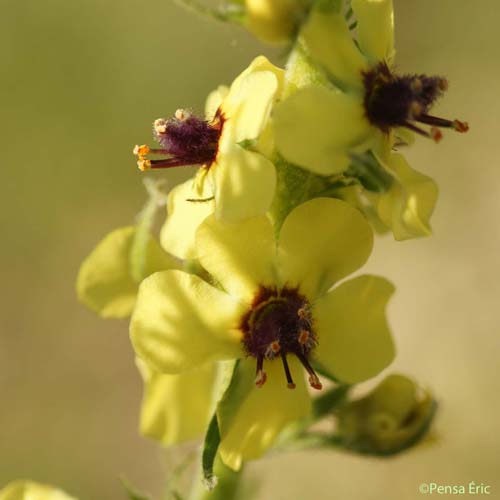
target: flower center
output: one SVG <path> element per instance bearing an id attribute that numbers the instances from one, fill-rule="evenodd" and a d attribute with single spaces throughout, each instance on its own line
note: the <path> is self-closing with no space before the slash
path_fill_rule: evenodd
<path id="1" fill-rule="evenodd" d="M 436 117 L 428 114 L 432 106 L 444 93 L 448 87 L 447 79 L 435 76 L 417 75 L 408 75 L 398 76 L 393 74 L 386 63 L 381 62 L 373 69 L 363 73 L 363 79 L 365 91 L 364 102 L 365 112 L 369 122 L 386 133 L 393 127 L 405 127 L 419 134 L 433 139 L 437 142 L 443 137 L 439 128 L 450 128 L 462 133 L 469 130 L 468 123 L 457 120 L 450 120 Z M 431 126 L 430 131 L 424 130 L 413 123 L 418 122 Z"/>
<path id="2" fill-rule="evenodd" d="M 281 358 L 288 386 L 292 390 L 295 386 L 287 360 L 287 354 L 293 354 L 299 359 L 309 375 L 309 384 L 316 389 L 321 389 L 322 385 L 308 359 L 311 352 L 317 344 L 317 338 L 312 328 L 312 319 L 309 302 L 294 289 L 286 288 L 280 289 L 261 287 L 256 295 L 249 311 L 243 316 L 240 327 L 243 333 L 243 342 L 246 353 L 257 359 L 256 378 L 255 382 L 258 387 L 262 387 L 268 378 L 263 368 L 264 360 L 274 360 L 277 356 Z"/>
<path id="3" fill-rule="evenodd" d="M 215 160 L 218 150 L 218 145 L 224 121 L 223 113 L 218 109 L 213 119 L 209 122 L 198 117 L 185 110 L 177 110 L 173 118 L 166 120 L 162 118 L 155 120 L 153 128 L 154 135 L 161 148 L 153 149 L 146 145 L 135 146 L 133 153 L 138 156 L 138 168 L 143 170 L 193 165 L 202 165 L 209 167 Z M 147 158 L 147 154 L 164 155 L 168 158 L 153 160 Z"/>

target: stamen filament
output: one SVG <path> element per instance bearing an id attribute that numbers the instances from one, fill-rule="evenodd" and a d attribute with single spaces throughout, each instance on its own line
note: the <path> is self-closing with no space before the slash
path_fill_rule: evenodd
<path id="1" fill-rule="evenodd" d="M 263 369 L 263 361 L 264 361 L 262 357 L 258 357 L 260 358 L 257 358 L 257 366 L 256 373 L 255 384 L 257 388 L 261 388 L 265 383 L 267 379 L 267 375 L 265 371 Z"/>
<path id="2" fill-rule="evenodd" d="M 318 390 L 322 390 L 322 384 L 319 379 L 311 365 L 309 363 L 306 357 L 301 353 L 295 353 L 305 368 L 309 375 L 309 383 L 311 387 Z"/>
<path id="3" fill-rule="evenodd" d="M 296 386 L 293 380 L 289 367 L 286 357 L 286 354 L 283 352 L 281 352 L 281 357 L 286 377 L 287 381 L 287 385 L 289 389 L 295 389 Z"/>
<path id="4" fill-rule="evenodd" d="M 422 123 L 438 127 L 447 128 L 454 128 L 454 121 L 433 116 L 426 114 L 420 114 L 416 120 Z"/>
<path id="5" fill-rule="evenodd" d="M 404 123 L 404 127 L 405 127 L 420 135 L 421 135 L 427 138 L 432 138 L 430 134 L 426 131 L 422 129 L 407 121 L 405 122 Z"/>

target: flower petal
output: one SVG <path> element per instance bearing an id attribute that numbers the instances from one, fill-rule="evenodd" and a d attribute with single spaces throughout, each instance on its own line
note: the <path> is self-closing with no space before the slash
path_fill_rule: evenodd
<path id="1" fill-rule="evenodd" d="M 158 372 L 175 374 L 197 367 L 210 361 L 241 357 L 240 333 L 237 329 L 239 320 L 244 311 L 244 307 L 241 303 L 213 287 L 197 276 L 180 271 L 165 271 L 154 274 L 142 282 L 137 299 L 137 303 L 131 319 L 130 331 L 132 342 L 138 356 Z"/>
<path id="2" fill-rule="evenodd" d="M 135 302 L 139 283 L 131 276 L 131 266 L 130 255 L 136 231 L 134 225 L 114 230 L 103 239 L 83 262 L 79 271 L 76 288 L 79 299 L 89 308 L 105 318 L 120 318 L 129 316 L 132 312 Z M 156 271 L 177 267 L 175 261 L 163 251 L 155 239 L 151 237 L 146 250 L 146 276 Z"/>
<path id="3" fill-rule="evenodd" d="M 277 106 L 274 116 L 275 139 L 277 148 L 288 161 L 307 168 L 318 174 L 327 175 L 338 173 L 346 169 L 349 164 L 349 149 L 364 143 L 370 138 L 371 126 L 365 117 L 362 101 L 359 97 L 320 87 L 309 87 L 298 91 Z"/>
<path id="4" fill-rule="evenodd" d="M 243 461 L 259 458 L 271 447 L 275 439 L 285 426 L 297 420 L 308 416 L 311 408 L 311 402 L 305 385 L 302 365 L 291 355 L 288 361 L 296 386 L 294 390 L 288 389 L 280 359 L 266 362 L 267 382 L 260 388 L 255 388 L 255 360 L 248 358 L 240 361 L 237 376 L 241 377 L 236 388 L 230 387 L 225 397 L 239 396 L 244 395 L 243 399 L 239 401 L 231 414 L 218 414 L 218 418 L 221 437 L 219 452 L 224 463 L 234 470 L 240 470 Z"/>
<path id="5" fill-rule="evenodd" d="M 272 225 L 267 217 L 263 216 L 248 219 L 238 224 L 225 224 L 217 221 L 215 217 L 211 216 L 199 227 L 196 238 L 200 263 L 222 286 L 230 294 L 246 301 L 251 302 L 260 285 L 271 285 L 275 283 L 273 268 L 275 257 L 275 243 Z"/>
<path id="6" fill-rule="evenodd" d="M 216 364 L 210 363 L 178 375 L 162 374 L 151 369 L 138 358 L 136 361 L 144 380 L 144 393 L 142 403 L 140 421 L 140 430 L 142 434 L 160 442 L 165 446 L 169 446 L 201 437 L 206 429 L 211 416 L 212 406 L 212 394 L 216 373 Z"/>
<path id="7" fill-rule="evenodd" d="M 223 138 L 230 135 L 231 141 L 236 143 L 246 140 L 257 139 L 267 122 L 275 99 L 283 85 L 284 71 L 271 64 L 265 57 L 261 56 L 254 60 L 250 66 L 240 75 L 235 80 L 231 86 L 229 93 L 222 103 L 222 110 L 227 120 L 224 125 L 222 134 Z"/>
<path id="8" fill-rule="evenodd" d="M 278 246 L 278 267 L 282 283 L 286 283 L 290 286 L 299 286 L 300 290 L 311 300 L 325 292 L 337 281 L 361 267 L 370 255 L 373 243 L 373 233 L 367 221 L 360 212 L 341 200 L 329 198 L 317 198 L 300 205 L 292 211 L 284 221 L 280 234 Z"/>
<path id="9" fill-rule="evenodd" d="M 259 153 L 246 150 L 234 143 L 219 154 L 216 165 L 211 166 L 214 170 L 216 197 L 216 217 L 226 222 L 235 222 L 246 218 L 265 214 L 270 206 L 275 192 L 276 182 L 276 171 L 272 162 Z"/>
<path id="10" fill-rule="evenodd" d="M 357 383 L 368 379 L 376 375 L 391 363 L 395 353 L 392 339 L 385 315 L 386 305 L 395 288 L 389 281 L 377 276 L 363 275 L 343 283 L 317 301 L 314 306 L 313 313 L 319 344 L 316 350 L 317 359 L 330 373 L 345 383 Z"/>
<path id="11" fill-rule="evenodd" d="M 223 101 L 227 96 L 229 92 L 229 88 L 224 85 L 219 85 L 216 89 L 211 92 L 208 96 L 205 103 L 205 116 L 207 120 L 211 120 L 214 116 L 217 110 L 221 105 Z"/>
<path id="12" fill-rule="evenodd" d="M 160 237 L 161 244 L 166 251 L 182 259 L 196 259 L 195 236 L 196 229 L 203 220 L 215 210 L 215 201 L 208 198 L 213 197 L 212 187 L 206 178 L 207 174 L 206 169 L 201 168 L 196 175 L 195 179 L 191 179 L 177 186 L 170 191 L 168 198 L 168 216 L 161 230 Z M 207 200 L 205 201 L 187 201 L 189 200 Z"/>
<path id="13" fill-rule="evenodd" d="M 356 16 L 358 22 L 357 26 L 358 40 L 362 51 L 374 62 L 383 61 L 381 60 L 391 61 L 394 56 L 394 23 L 393 0 L 352 0 L 351 6 Z"/>
<path id="14" fill-rule="evenodd" d="M 438 188 L 435 182 L 429 177 L 411 168 L 402 155 L 392 153 L 385 162 L 387 168 L 396 179 L 389 191 L 379 196 L 378 213 L 382 221 L 392 229 L 395 239 L 399 241 L 419 237 L 431 235 L 430 220 L 438 198 Z"/>
<path id="15" fill-rule="evenodd" d="M 356 46 L 343 15 L 333 12 L 323 12 L 319 9 L 314 9 L 308 19 L 301 32 L 304 41 L 312 57 L 327 69 L 337 85 L 344 90 L 353 89 L 361 91 L 363 87 L 362 72 L 368 69 L 367 62 Z M 342 124 L 348 121 L 342 120 Z"/>
<path id="16" fill-rule="evenodd" d="M 76 500 L 75 498 L 67 494 L 63 491 L 52 486 L 38 483 L 31 481 L 25 481 L 23 480 L 10 483 L 0 491 L 0 500 Z"/>

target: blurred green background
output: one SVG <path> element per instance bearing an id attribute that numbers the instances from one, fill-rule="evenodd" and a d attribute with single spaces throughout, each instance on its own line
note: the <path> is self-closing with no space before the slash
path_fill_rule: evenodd
<path id="1" fill-rule="evenodd" d="M 0 25 L 2 148 L 0 227 L 2 231 L 1 257 L 0 374 L 0 486 L 18 477 L 57 484 L 82 500 L 125 499 L 118 477 L 122 476 L 151 493 L 158 493 L 177 458 L 136 435 L 142 385 L 134 365 L 125 322 L 101 320 L 77 302 L 73 286 L 80 262 L 103 236 L 113 228 L 131 223 L 145 199 L 141 178 L 131 151 L 134 144 L 150 142 L 151 121 L 185 106 L 201 112 L 206 94 L 220 83 L 228 83 L 261 51 L 279 64 L 281 51 L 260 45 L 242 30 L 194 16 L 167 1 L 45 0 L 2 0 Z M 388 276 L 399 288 L 388 313 L 400 352 L 391 370 L 401 370 L 433 389 L 441 404 L 435 427 L 437 442 L 392 459 L 378 460 L 326 452 L 300 453 L 264 459 L 250 466 L 249 475 L 262 481 L 258 498 L 282 500 L 323 499 L 384 500 L 417 499 L 420 482 L 448 484 L 487 483 L 493 488 L 492 498 L 500 498 L 499 464 L 500 449 L 499 350 L 500 248 L 499 101 L 498 93 L 500 9 L 496 0 L 417 0 L 395 0 L 399 70 L 442 74 L 450 79 L 451 87 L 437 114 L 470 121 L 471 130 L 468 135 L 447 134 L 440 145 L 420 139 L 409 155 L 413 166 L 433 176 L 442 188 L 432 238 L 401 243 L 382 237 L 366 270 Z M 187 172 L 172 172 L 172 185 Z"/>

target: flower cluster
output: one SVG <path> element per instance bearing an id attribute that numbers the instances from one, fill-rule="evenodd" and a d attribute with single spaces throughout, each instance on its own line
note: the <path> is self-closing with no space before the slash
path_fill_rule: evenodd
<path id="1" fill-rule="evenodd" d="M 424 427 L 416 416 L 413 428 L 407 419 L 419 409 L 428 417 L 431 398 L 421 404 L 408 395 L 414 387 L 402 378 L 389 379 L 376 394 L 358 402 L 344 403 L 335 414 L 336 398 L 315 397 L 334 383 L 338 389 L 371 379 L 391 364 L 395 351 L 386 316 L 386 307 L 395 287 L 382 277 L 367 274 L 347 278 L 364 264 L 372 250 L 373 229 L 391 230 L 397 241 L 427 235 L 438 192 L 433 180 L 411 168 L 400 151 L 414 143 L 415 135 L 440 141 L 443 128 L 466 133 L 466 122 L 435 117 L 430 110 L 449 87 L 446 78 L 421 74 L 398 74 L 394 68 L 394 14 L 391 0 L 353 0 L 345 10 L 339 0 L 313 2 L 247 0 L 243 24 L 266 40 L 290 39 L 295 44 L 284 70 L 259 55 L 228 87 L 221 86 L 209 95 L 204 117 L 180 108 L 169 118 L 157 118 L 152 128 L 159 148 L 139 144 L 133 149 L 142 172 L 185 166 L 199 166 L 194 177 L 173 188 L 167 196 L 167 216 L 157 241 L 150 232 L 158 198 L 153 199 L 138 225 L 116 230 L 105 238 L 82 264 L 77 287 L 81 300 L 104 317 L 131 317 L 130 335 L 145 386 L 140 431 L 167 445 L 201 437 L 208 427 L 207 446 L 235 471 L 247 460 L 258 458 L 285 436 L 301 436 L 306 425 L 325 412 L 336 415 L 344 437 L 339 442 L 346 448 L 377 452 L 402 448 Z M 364 421 L 379 417 L 395 421 L 394 433 L 374 430 Z M 405 411 L 392 416 L 391 403 L 403 399 Z"/>

